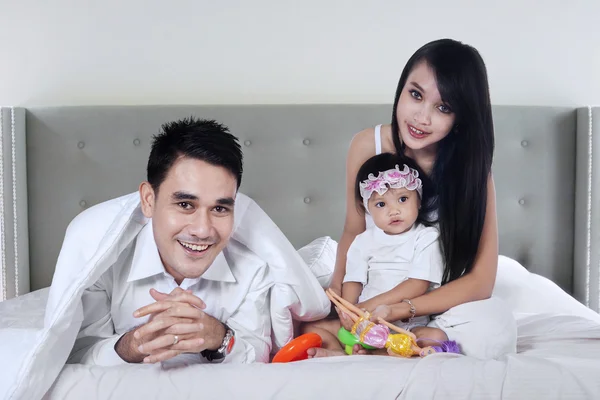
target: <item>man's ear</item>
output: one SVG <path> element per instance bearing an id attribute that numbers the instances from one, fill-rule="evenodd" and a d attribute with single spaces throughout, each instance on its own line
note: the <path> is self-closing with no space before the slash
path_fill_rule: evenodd
<path id="1" fill-rule="evenodd" d="M 150 184 L 146 180 L 140 184 L 139 190 L 141 202 L 141 209 L 144 215 L 148 218 L 152 218 L 156 199 L 154 190 Z"/>

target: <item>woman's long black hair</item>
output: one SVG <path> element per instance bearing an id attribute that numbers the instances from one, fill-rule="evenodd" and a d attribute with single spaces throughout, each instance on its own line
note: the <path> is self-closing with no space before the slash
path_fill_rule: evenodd
<path id="1" fill-rule="evenodd" d="M 392 134 L 396 152 L 403 155 L 406 146 L 401 142 L 397 114 L 397 108 L 400 96 L 410 73 L 419 63 L 424 62 L 434 71 L 442 100 L 450 106 L 456 117 L 454 126 L 449 134 L 439 142 L 437 155 L 431 176 L 437 197 L 436 202 L 440 232 L 441 247 L 446 263 L 443 278 L 444 283 L 454 280 L 472 269 L 479 245 L 486 213 L 488 180 L 491 170 L 494 148 L 494 129 L 486 68 L 483 60 L 477 50 L 472 47 L 450 39 L 441 39 L 427 44 L 417 50 L 407 63 L 401 75 L 396 92 L 392 117 Z"/>

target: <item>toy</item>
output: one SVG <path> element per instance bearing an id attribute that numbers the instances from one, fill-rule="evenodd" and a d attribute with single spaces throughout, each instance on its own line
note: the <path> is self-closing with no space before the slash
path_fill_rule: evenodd
<path id="1" fill-rule="evenodd" d="M 376 347 L 370 346 L 360 342 L 359 338 L 355 335 L 348 331 L 341 326 L 337 333 L 339 341 L 345 345 L 345 350 L 346 354 L 351 355 L 354 344 L 359 344 L 364 348 L 370 350 L 376 349 Z"/>
<path id="2" fill-rule="evenodd" d="M 367 345 L 373 348 L 383 348 L 387 349 L 388 354 L 393 356 L 410 357 L 417 355 L 422 357 L 439 352 L 449 352 L 458 353 L 458 347 L 454 341 L 441 342 L 441 346 L 429 346 L 422 348 L 417 344 L 416 336 L 412 333 L 396 326 L 378 317 L 378 325 L 369 320 L 370 314 L 363 311 L 339 296 L 334 292 L 328 289 L 326 293 L 332 302 L 341 310 L 348 314 L 354 322 L 351 332 L 355 339 L 354 342 L 348 338 L 347 331 L 342 328 L 338 333 L 339 340 L 346 345 L 346 353 L 351 352 L 352 345 L 356 343 Z M 396 332 L 398 333 L 390 333 L 390 330 Z"/>
<path id="3" fill-rule="evenodd" d="M 321 337 L 315 333 L 308 333 L 299 336 L 292 340 L 279 351 L 277 353 L 273 358 L 272 363 L 283 363 L 304 360 L 308 358 L 307 350 L 310 348 L 321 347 L 322 343 Z"/>

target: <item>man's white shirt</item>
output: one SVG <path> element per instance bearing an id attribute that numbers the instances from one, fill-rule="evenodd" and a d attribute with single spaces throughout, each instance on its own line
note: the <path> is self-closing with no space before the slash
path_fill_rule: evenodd
<path id="1" fill-rule="evenodd" d="M 84 319 L 69 361 L 107 366 L 127 363 L 114 351 L 114 346 L 121 336 L 134 328 L 147 322 L 150 316 L 135 318 L 132 313 L 139 308 L 155 302 L 148 292 L 151 288 L 167 294 L 178 286 L 173 277 L 165 271 L 154 239 L 151 219 L 142 229 L 135 240 L 122 251 L 116 263 L 104 273 L 94 285 L 84 291 L 82 298 Z M 235 346 L 223 362 L 230 363 L 268 362 L 271 348 L 271 325 L 269 305 L 269 291 L 274 283 L 265 262 L 238 242 L 231 240 L 201 277 L 194 279 L 185 278 L 179 286 L 185 290 L 189 289 L 207 305 L 204 312 L 225 323 L 235 332 Z M 170 360 L 168 364 L 187 364 L 208 362 L 199 354 L 184 353 Z"/>

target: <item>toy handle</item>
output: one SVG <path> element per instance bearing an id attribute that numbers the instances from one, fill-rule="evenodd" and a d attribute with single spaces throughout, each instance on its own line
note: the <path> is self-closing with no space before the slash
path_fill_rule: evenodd
<path id="1" fill-rule="evenodd" d="M 341 343 L 345 345 L 345 350 L 346 354 L 351 355 L 352 353 L 352 349 L 355 344 L 360 344 L 364 348 L 370 350 L 376 349 L 374 347 L 370 346 L 360 342 L 358 338 L 350 332 L 345 329 L 346 328 L 341 327 L 338 331 L 338 338 Z"/>

